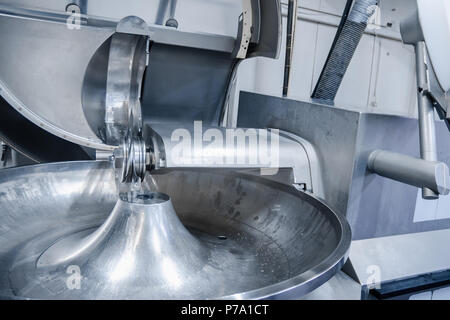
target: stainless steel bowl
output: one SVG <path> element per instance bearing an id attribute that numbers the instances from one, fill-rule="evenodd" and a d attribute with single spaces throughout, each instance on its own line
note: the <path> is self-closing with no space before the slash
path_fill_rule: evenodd
<path id="1" fill-rule="evenodd" d="M 213 171 L 188 169 L 159 172 L 152 176 L 160 192 L 170 195 L 176 213 L 199 247 L 207 248 L 198 254 L 206 267 L 202 267 L 201 261 L 191 268 L 178 268 L 175 262 L 174 272 L 178 280 L 175 286 L 163 280 L 152 286 L 137 280 L 126 285 L 108 286 L 94 292 L 82 288 L 93 288 L 91 281 L 97 281 L 87 276 L 81 279 L 81 288 L 68 288 L 66 279 L 73 275 L 71 271 L 60 273 L 54 278 L 39 278 L 37 263 L 43 252 L 57 242 L 77 234 L 89 234 L 103 224 L 115 206 L 118 199 L 111 163 L 87 161 L 50 164 L 0 170 L 0 294 L 1 298 L 86 299 L 233 299 L 298 298 L 323 284 L 341 268 L 346 259 L 351 239 L 350 228 L 345 218 L 336 214 L 321 201 L 292 187 L 247 174 L 228 171 Z M 168 254 L 148 262 L 148 270 L 154 275 L 163 260 L 179 261 L 179 257 Z M 140 267 L 145 269 L 146 263 L 140 263 Z"/>

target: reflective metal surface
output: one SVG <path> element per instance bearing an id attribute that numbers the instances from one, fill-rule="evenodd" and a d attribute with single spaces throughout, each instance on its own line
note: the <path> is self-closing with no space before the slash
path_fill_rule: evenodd
<path id="1" fill-rule="evenodd" d="M 123 46 L 126 42 L 112 41 L 111 36 L 116 35 L 116 28 L 123 27 L 129 32 L 130 29 L 116 21 L 105 21 L 90 17 L 87 22 L 74 29 L 67 26 L 65 16 L 59 18 L 50 14 L 42 16 L 42 12 L 23 12 L 13 7 L 4 8 L 0 6 L 0 39 L 3 44 L 0 48 L 0 93 L 7 103 L 35 125 L 58 137 L 83 146 L 100 150 L 113 150 L 114 146 L 105 143 L 105 106 L 107 101 L 112 108 L 116 102 L 110 91 L 106 98 L 106 89 L 117 84 L 117 75 L 124 75 L 134 95 L 139 91 L 143 71 L 142 66 L 143 55 L 133 56 L 134 48 L 141 49 L 146 46 L 140 41 L 130 47 Z M 150 25 L 147 29 L 150 34 L 153 45 L 152 62 L 152 72 L 147 74 L 143 100 L 159 112 L 158 106 L 166 110 L 170 106 L 188 106 L 186 101 L 191 101 L 199 109 L 218 108 L 223 98 L 231 62 L 231 54 L 234 44 L 234 38 L 203 33 L 184 32 L 171 28 Z M 123 62 L 125 57 L 132 58 L 128 63 L 136 62 L 127 76 L 124 66 L 109 66 L 110 50 L 112 46 L 112 63 Z M 201 86 L 201 91 L 196 91 L 191 87 L 185 90 L 175 90 L 180 96 L 175 97 L 174 87 L 182 86 L 187 83 L 195 83 Z M 126 99 L 123 88 L 118 88 L 121 95 L 116 100 Z M 187 70 L 174 63 L 174 59 L 181 63 Z M 129 36 L 128 43 L 132 44 L 133 37 Z M 205 90 L 204 82 L 210 90 Z M 163 99 L 169 95 L 170 101 Z M 193 58 L 195 63 L 188 64 Z M 178 114 L 176 110 L 170 114 Z M 210 111 L 212 117 L 215 111 Z M 192 100 L 195 95 L 198 99 Z"/>
<path id="2" fill-rule="evenodd" d="M 336 210 L 345 215 L 348 203 L 349 189 L 352 183 L 354 152 L 357 142 L 359 118 L 359 113 L 307 102 L 284 99 L 241 91 L 239 101 L 239 115 L 237 123 L 237 127 L 268 128 L 276 128 L 299 136 L 311 143 L 315 147 L 321 166 L 321 173 L 323 181 L 324 199 Z"/>
<path id="3" fill-rule="evenodd" d="M 215 279 L 224 273 L 217 267 L 218 260 L 229 270 L 233 270 L 233 260 L 226 261 L 226 252 L 220 252 L 190 234 L 179 220 L 167 195 L 155 193 L 149 193 L 133 196 L 121 195 L 112 213 L 101 227 L 94 231 L 85 230 L 58 241 L 44 252 L 37 261 L 34 279 L 23 279 L 24 269 L 29 267 L 26 263 L 17 265 L 11 272 L 11 282 L 16 294 L 38 298 L 52 298 L 56 294 L 58 298 L 105 299 L 116 298 L 163 299 L 180 297 L 180 290 L 185 298 L 197 295 L 213 295 Z M 68 286 L 61 286 L 67 279 L 66 271 L 71 266 L 78 266 L 81 274 L 79 289 L 73 290 Z M 202 291 L 198 293 L 200 272 L 205 275 Z M 42 293 L 49 289 L 51 294 Z"/>
<path id="4" fill-rule="evenodd" d="M 128 22 L 123 24 L 124 19 L 130 22 L 130 16 L 144 14 L 140 20 L 141 31 L 151 39 L 150 70 L 146 72 L 142 94 L 143 116 L 154 121 L 201 120 L 217 126 L 234 63 L 232 55 L 235 45 L 236 29 L 242 6 L 240 0 L 216 3 L 209 1 L 184 1 L 176 6 L 176 16 L 172 9 L 168 19 L 176 18 L 180 25 L 179 29 L 154 25 L 155 17 L 149 17 L 165 2 L 133 0 L 126 4 L 117 2 L 77 2 L 81 16 L 74 16 L 66 2 L 44 1 L 37 4 L 33 1 L 14 1 L 0 0 L 0 95 L 18 112 L 39 127 L 58 137 L 83 146 L 100 150 L 113 150 L 117 143 L 116 139 L 105 137 L 108 132 L 116 136 L 122 124 L 122 105 L 139 93 L 145 66 L 145 54 L 134 54 L 134 50 L 144 52 L 145 44 Z M 278 57 L 281 37 L 281 14 L 279 0 L 264 1 L 260 9 L 261 30 L 258 30 L 259 42 L 248 49 L 251 56 Z M 231 34 L 217 34 L 212 27 L 195 28 L 185 27 L 188 18 L 201 25 L 205 22 L 197 16 L 198 11 L 206 13 L 214 26 L 218 22 L 232 25 L 234 30 Z M 134 36 L 117 35 L 131 32 Z M 126 68 L 130 63 L 134 65 L 130 71 Z M 27 153 L 29 148 L 19 145 Z M 220 18 L 214 19 L 214 14 L 219 14 Z"/>
<path id="5" fill-rule="evenodd" d="M 204 127 L 199 121 L 193 124 L 179 124 L 175 125 L 163 124 L 144 125 L 144 133 L 146 145 L 151 146 L 155 169 L 168 168 L 197 168 L 258 169 L 264 176 L 273 176 L 277 174 L 280 168 L 292 169 L 292 178 L 287 183 L 303 185 L 304 189 L 319 197 L 324 197 L 322 185 L 319 162 L 314 147 L 307 141 L 287 132 L 269 129 L 240 128 L 236 130 L 217 127 Z M 179 152 L 181 139 L 193 139 L 198 142 L 186 145 L 187 152 Z M 215 138 L 214 144 L 209 142 L 209 134 Z M 244 140 L 255 141 L 247 145 Z M 262 147 L 266 142 L 268 147 Z"/>
<path id="6" fill-rule="evenodd" d="M 86 70 L 91 58 L 99 47 L 114 33 L 114 29 L 83 27 L 78 30 L 69 30 L 65 23 L 53 23 L 44 21 L 0 15 L 0 37 L 3 44 L 0 48 L 0 80 L 1 94 L 6 101 L 20 113 L 39 127 L 57 136 L 80 145 L 101 149 L 108 149 L 92 130 L 89 125 L 82 108 L 82 88 Z M 45 34 L 45 46 L 42 41 Z"/>
<path id="7" fill-rule="evenodd" d="M 134 28 L 134 32 L 140 31 L 139 27 L 147 28 L 145 22 L 136 17 L 128 17 L 120 22 L 118 28 L 126 24 L 130 33 L 117 32 L 100 47 L 91 60 L 86 70 L 82 92 L 82 105 L 85 117 L 93 132 L 104 142 L 109 145 L 118 146 L 125 137 L 128 128 L 138 131 L 142 125 L 142 119 L 140 103 L 140 98 L 143 75 L 148 61 L 148 36 L 132 33 Z"/>
<path id="8" fill-rule="evenodd" d="M 125 298 L 149 299 L 154 298 L 286 298 L 302 296 L 324 283 L 343 266 L 350 243 L 350 229 L 345 219 L 335 214 L 319 200 L 294 188 L 249 175 L 227 171 L 186 170 L 162 171 L 146 177 L 144 190 L 155 189 L 170 196 L 176 215 L 165 197 L 157 204 L 133 203 L 122 201 L 118 203 L 113 171 L 109 162 L 74 162 L 25 167 L 0 171 L 0 293 L 3 298 L 83 298 Z M 75 241 L 79 246 L 88 243 L 77 255 L 72 241 L 78 237 L 81 241 Z M 76 278 L 77 274 L 81 276 L 78 290 Z M 60 251 L 66 244 L 69 249 Z"/>
<path id="9" fill-rule="evenodd" d="M 174 0 L 132 0 L 128 1 L 116 0 L 65 0 L 42 0 L 38 1 L 32 0 L 0 0 L 0 6 L 13 7 L 28 10 L 35 10 L 44 13 L 65 13 L 67 4 L 72 3 L 79 5 L 81 13 L 89 15 L 118 21 L 129 15 L 141 16 L 148 24 L 165 25 L 170 18 L 175 18 L 178 23 L 178 29 L 187 31 L 200 32 L 207 32 L 213 34 L 235 37 L 237 32 L 237 26 L 238 18 L 242 11 L 242 0 L 229 0 L 221 1 L 199 0 L 188 0 L 178 1 L 175 8 L 172 8 Z M 167 2 L 171 3 L 167 7 Z"/>

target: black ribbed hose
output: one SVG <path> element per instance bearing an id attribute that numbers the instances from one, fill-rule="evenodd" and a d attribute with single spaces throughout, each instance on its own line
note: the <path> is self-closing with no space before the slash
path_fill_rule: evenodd
<path id="1" fill-rule="evenodd" d="M 378 3 L 378 0 L 348 0 L 343 14 L 342 19 L 331 49 L 312 96 L 313 99 L 334 101 L 345 74 L 361 39 L 371 17 Z"/>

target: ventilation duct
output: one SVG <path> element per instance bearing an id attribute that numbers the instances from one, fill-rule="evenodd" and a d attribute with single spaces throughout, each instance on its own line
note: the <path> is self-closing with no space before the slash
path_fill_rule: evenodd
<path id="1" fill-rule="evenodd" d="M 334 101 L 338 90 L 352 58 L 367 26 L 370 19 L 375 12 L 379 0 L 348 0 L 344 11 L 343 16 L 331 49 L 326 62 L 311 98 L 321 100 Z"/>

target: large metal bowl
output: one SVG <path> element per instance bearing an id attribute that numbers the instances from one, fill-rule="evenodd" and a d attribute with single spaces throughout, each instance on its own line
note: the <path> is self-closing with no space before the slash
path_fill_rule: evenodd
<path id="1" fill-rule="evenodd" d="M 298 298 L 318 287 L 334 275 L 344 265 L 351 240 L 351 233 L 347 221 L 317 199 L 292 187 L 243 173 L 186 169 L 161 172 L 152 175 L 160 191 L 170 195 L 177 214 L 185 226 L 199 241 L 208 243 L 212 251 L 219 250 L 227 255 L 223 265 L 216 263 L 216 275 L 207 279 L 204 272 L 186 275 L 186 279 L 195 280 L 195 286 L 177 288 L 146 288 L 147 294 L 139 298 L 224 299 Z M 27 281 L 27 269 L 19 272 L 15 269 L 25 257 L 36 257 L 59 239 L 82 230 L 98 227 L 112 211 L 118 198 L 114 180 L 114 174 L 110 163 L 89 161 L 60 163 L 0 170 L 0 297 L 18 299 L 29 298 L 61 298 L 56 291 L 44 290 L 27 295 L 26 287 L 18 294 L 14 282 Z"/>

